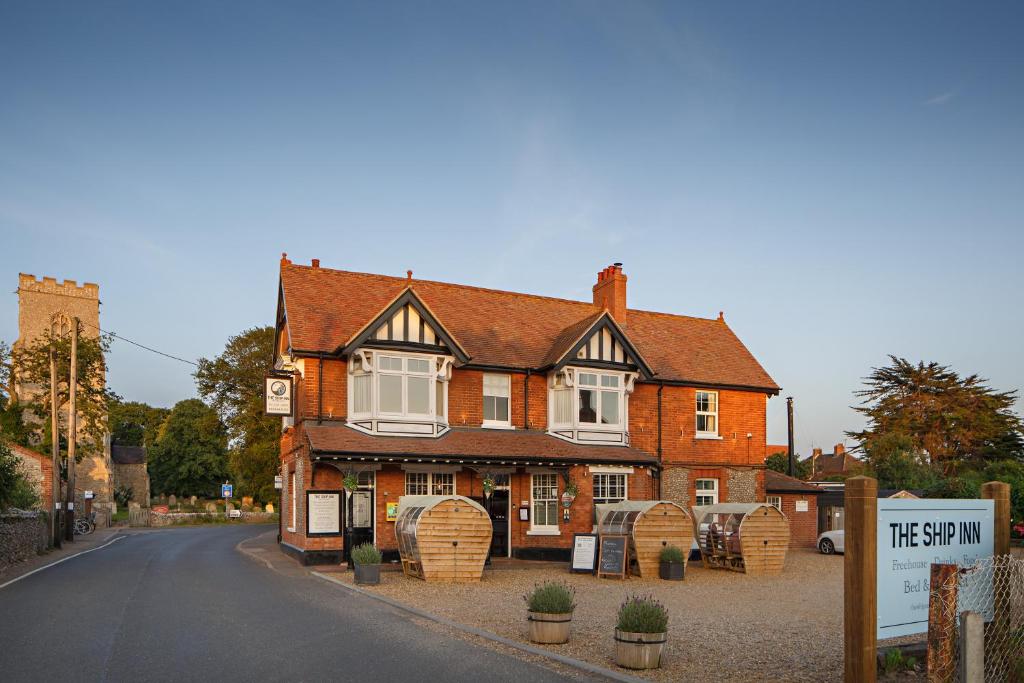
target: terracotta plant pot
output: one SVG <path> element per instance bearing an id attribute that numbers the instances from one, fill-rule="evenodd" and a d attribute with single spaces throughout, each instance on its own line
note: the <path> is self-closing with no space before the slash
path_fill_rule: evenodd
<path id="1" fill-rule="evenodd" d="M 621 631 L 615 628 L 615 662 L 622 667 L 632 669 L 645 669 L 660 668 L 663 649 L 667 637 L 667 633 L 638 633 Z"/>
<path id="2" fill-rule="evenodd" d="M 355 583 L 365 585 L 378 585 L 380 582 L 380 565 L 376 564 L 354 564 Z"/>
<path id="3" fill-rule="evenodd" d="M 684 580 L 685 567 L 684 563 L 674 562 L 666 562 L 662 561 L 659 566 L 659 575 L 661 579 L 679 581 Z"/>
<path id="4" fill-rule="evenodd" d="M 572 617 L 572 613 L 553 614 L 528 611 L 529 637 L 532 642 L 542 644 L 563 644 L 569 640 Z"/>

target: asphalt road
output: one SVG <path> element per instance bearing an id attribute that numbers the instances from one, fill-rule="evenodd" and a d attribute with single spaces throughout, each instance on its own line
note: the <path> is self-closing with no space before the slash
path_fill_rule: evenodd
<path id="1" fill-rule="evenodd" d="M 404 613 L 310 576 L 296 566 L 285 572 L 275 571 L 235 550 L 238 542 L 268 530 L 260 525 L 170 529 L 133 534 L 107 547 L 54 566 L 0 590 L 0 679 L 6 683 L 21 681 L 360 681 L 512 681 L 534 683 L 562 680 L 556 672 L 414 622 Z"/>

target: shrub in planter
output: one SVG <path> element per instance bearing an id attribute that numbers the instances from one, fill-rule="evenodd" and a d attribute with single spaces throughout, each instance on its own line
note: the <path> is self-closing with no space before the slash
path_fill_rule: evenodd
<path id="1" fill-rule="evenodd" d="M 660 556 L 659 575 L 661 579 L 670 580 L 684 580 L 685 558 L 682 550 L 675 546 L 667 546 L 661 550 Z"/>
<path id="2" fill-rule="evenodd" d="M 380 551 L 371 543 L 365 543 L 352 548 L 351 557 L 355 575 L 355 582 L 358 584 L 375 585 L 380 583 L 380 565 L 382 558 Z"/>
<path id="3" fill-rule="evenodd" d="M 664 606 L 651 596 L 631 596 L 620 607 L 615 632 L 615 661 L 620 666 L 632 669 L 658 668 L 661 663 L 663 649 L 667 634 L 668 614 Z"/>
<path id="4" fill-rule="evenodd" d="M 575 606 L 574 600 L 575 594 L 572 588 L 560 582 L 549 582 L 535 586 L 530 594 L 524 596 L 528 609 L 529 637 L 532 642 L 547 644 L 559 644 L 567 642 L 569 638 L 572 616 Z"/>

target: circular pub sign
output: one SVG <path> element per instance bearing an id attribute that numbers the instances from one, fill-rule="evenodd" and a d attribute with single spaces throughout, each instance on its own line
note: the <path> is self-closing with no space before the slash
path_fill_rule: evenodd
<path id="1" fill-rule="evenodd" d="M 574 500 L 574 496 L 567 492 L 564 492 L 561 497 L 562 504 L 565 508 L 569 508 Z"/>

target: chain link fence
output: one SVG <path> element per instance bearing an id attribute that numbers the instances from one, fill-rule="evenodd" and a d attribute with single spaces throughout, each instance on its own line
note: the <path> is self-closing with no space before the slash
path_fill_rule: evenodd
<path id="1" fill-rule="evenodd" d="M 929 679 L 941 681 L 963 681 L 963 670 L 960 664 L 964 646 L 961 631 L 961 615 L 968 611 L 979 614 L 983 622 L 984 682 L 1024 683 L 1024 560 L 1005 555 L 982 559 L 949 575 L 941 585 L 932 587 L 933 595 L 938 594 L 938 601 L 933 597 L 929 637 Z"/>

